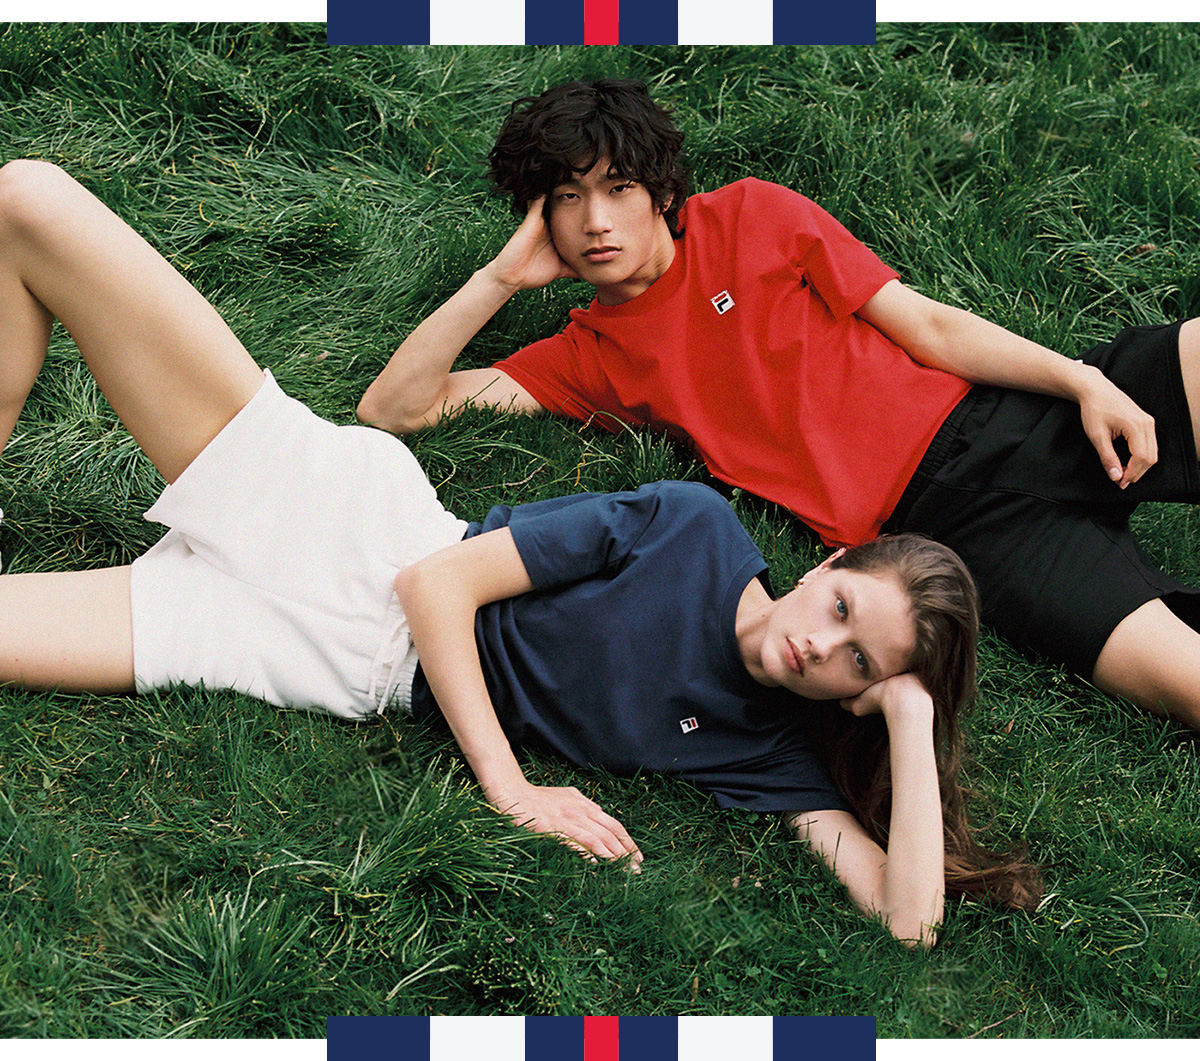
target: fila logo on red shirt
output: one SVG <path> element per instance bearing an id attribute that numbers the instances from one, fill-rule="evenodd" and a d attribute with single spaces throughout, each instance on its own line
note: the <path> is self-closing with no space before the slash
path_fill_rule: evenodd
<path id="1" fill-rule="evenodd" d="M 723 315 L 735 305 L 734 301 L 728 290 L 724 290 L 717 295 L 711 298 L 711 302 L 718 313 Z"/>
<path id="2" fill-rule="evenodd" d="M 699 724 L 697 718 L 693 716 L 680 720 L 681 731 L 686 734 L 697 729 Z"/>

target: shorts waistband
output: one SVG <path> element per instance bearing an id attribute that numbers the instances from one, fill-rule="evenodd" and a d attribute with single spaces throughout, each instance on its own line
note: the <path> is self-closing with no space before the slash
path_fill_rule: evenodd
<path id="1" fill-rule="evenodd" d="M 902 530 L 915 503 L 943 467 L 955 453 L 961 435 L 968 418 L 983 397 L 994 389 L 972 386 L 951 411 L 940 426 L 904 490 L 892 514 L 882 527 L 884 533 L 896 533 Z"/>

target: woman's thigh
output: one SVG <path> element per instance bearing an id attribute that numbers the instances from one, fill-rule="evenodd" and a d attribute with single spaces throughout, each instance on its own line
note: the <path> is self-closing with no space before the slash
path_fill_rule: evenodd
<path id="1" fill-rule="evenodd" d="M 18 684 L 30 688 L 101 692 L 130 692 L 134 688 L 129 566 L 85 571 L 0 575 L 0 683 Z"/>
<path id="2" fill-rule="evenodd" d="M 112 406 L 164 477 L 172 481 L 260 387 L 262 372 L 213 307 L 145 240 L 61 169 L 45 163 L 18 161 L 0 169 L 0 265 L 66 326 Z"/>

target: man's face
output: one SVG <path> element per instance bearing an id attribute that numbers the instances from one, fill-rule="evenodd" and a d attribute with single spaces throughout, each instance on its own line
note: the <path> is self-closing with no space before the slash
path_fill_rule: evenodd
<path id="1" fill-rule="evenodd" d="M 870 685 L 906 670 L 916 644 L 916 630 L 908 595 L 893 578 L 828 566 L 828 561 L 807 575 L 797 588 L 778 601 L 764 639 L 761 662 L 766 675 L 765 684 L 779 685 L 810 699 L 853 698 Z"/>
<path id="2" fill-rule="evenodd" d="M 674 242 L 660 210 L 645 187 L 635 181 L 609 174 L 609 161 L 602 158 L 585 174 L 577 174 L 551 191 L 548 204 L 551 236 L 560 257 L 585 280 L 596 286 L 599 303 L 613 306 L 627 301 L 642 293 L 667 270 L 674 257 Z"/>

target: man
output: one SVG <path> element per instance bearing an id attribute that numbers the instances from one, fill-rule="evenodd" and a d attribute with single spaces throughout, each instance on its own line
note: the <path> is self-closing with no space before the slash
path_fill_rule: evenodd
<path id="1" fill-rule="evenodd" d="M 920 296 L 816 204 L 779 186 L 748 180 L 688 200 L 678 158 L 683 138 L 642 86 L 627 81 L 565 84 L 515 107 L 491 152 L 493 178 L 525 218 L 503 251 L 407 338 L 362 398 L 359 418 L 395 432 L 416 430 L 470 402 L 522 412 L 552 412 L 647 425 L 689 439 L 715 476 L 789 508 L 831 543 L 854 544 L 887 529 L 921 531 L 960 551 L 979 583 L 986 619 L 1013 639 L 1059 660 L 1103 689 L 1200 728 L 1200 611 L 1195 594 L 1154 568 L 1129 535 L 1128 515 L 1141 500 L 1200 500 L 1195 442 L 1200 406 L 1200 321 L 1128 332 L 1073 361 L 975 316 Z M 596 300 L 560 334 L 534 344 L 489 369 L 451 371 L 459 351 L 514 293 L 565 277 L 579 277 L 596 286 Z"/>

